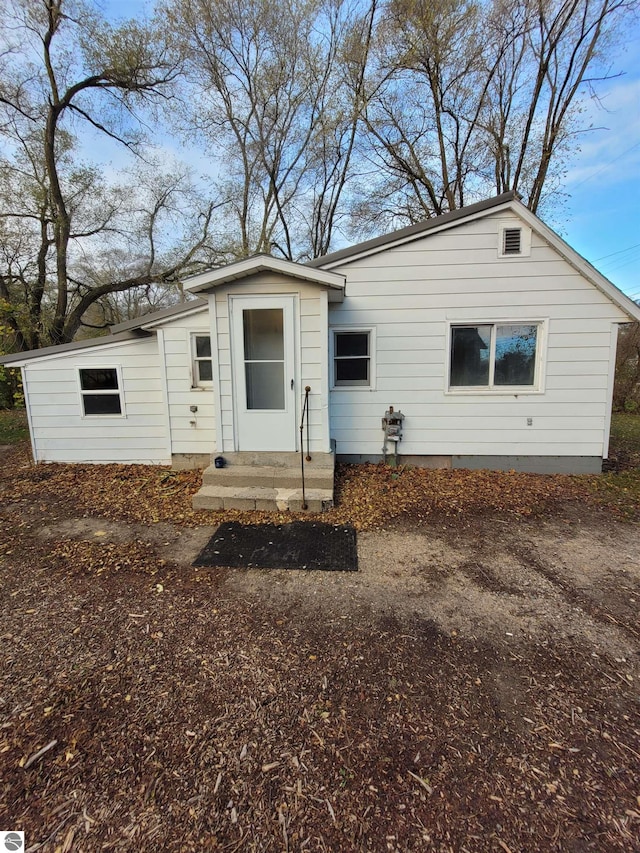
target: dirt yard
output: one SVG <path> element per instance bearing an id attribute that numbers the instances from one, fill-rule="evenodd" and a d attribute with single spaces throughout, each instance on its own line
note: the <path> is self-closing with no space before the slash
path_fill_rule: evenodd
<path id="1" fill-rule="evenodd" d="M 138 466 L 30 466 L 24 447 L 4 453 L 0 475 L 2 526 L 0 538 L 0 829 L 24 829 L 30 851 L 437 851 L 442 853 L 640 851 L 640 529 L 617 498 L 604 502 L 592 478 L 344 469 L 340 474 L 339 504 L 330 519 L 358 526 L 359 573 L 192 569 L 191 563 L 223 515 L 191 512 L 189 502 L 197 477 Z"/>

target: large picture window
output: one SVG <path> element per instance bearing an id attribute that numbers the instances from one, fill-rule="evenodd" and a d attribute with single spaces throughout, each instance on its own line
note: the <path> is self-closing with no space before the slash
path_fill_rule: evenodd
<path id="1" fill-rule="evenodd" d="M 335 330 L 334 335 L 334 351 L 333 355 L 334 367 L 333 383 L 334 387 L 370 387 L 372 383 L 372 375 L 371 330 L 355 330 L 341 331 Z"/>
<path id="2" fill-rule="evenodd" d="M 452 325 L 451 332 L 449 387 L 453 389 L 478 388 L 496 389 L 511 388 L 537 388 L 539 382 L 538 367 L 540 344 L 540 323 L 486 323 L 474 325 L 468 324 Z"/>
<path id="3" fill-rule="evenodd" d="M 79 369 L 79 381 L 83 416 L 120 416 L 124 414 L 119 373 L 117 367 L 93 367 Z"/>

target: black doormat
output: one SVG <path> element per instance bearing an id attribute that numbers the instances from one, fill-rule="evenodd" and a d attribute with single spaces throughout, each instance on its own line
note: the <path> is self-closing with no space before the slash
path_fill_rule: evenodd
<path id="1" fill-rule="evenodd" d="M 216 533 L 194 561 L 193 566 L 213 567 L 314 570 L 331 571 L 357 571 L 356 531 L 353 527 L 345 525 L 337 526 L 321 523 L 294 522 L 280 525 L 243 525 L 237 522 L 222 523 Z"/>

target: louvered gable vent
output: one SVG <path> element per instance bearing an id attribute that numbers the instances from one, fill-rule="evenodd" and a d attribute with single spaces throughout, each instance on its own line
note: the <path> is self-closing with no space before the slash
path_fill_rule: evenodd
<path id="1" fill-rule="evenodd" d="M 503 232 L 504 236 L 503 255 L 510 255 L 521 254 L 521 228 L 506 228 Z"/>

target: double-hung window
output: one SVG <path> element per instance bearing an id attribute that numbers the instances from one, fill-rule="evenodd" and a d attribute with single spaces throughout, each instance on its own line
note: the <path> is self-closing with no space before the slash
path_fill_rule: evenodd
<path id="1" fill-rule="evenodd" d="M 539 390 L 540 378 L 541 323 L 537 322 L 510 323 L 451 324 L 449 388 L 453 390 L 477 389 L 504 390 L 512 388 L 523 390 Z"/>
<path id="2" fill-rule="evenodd" d="M 97 367 L 79 368 L 79 384 L 83 416 L 124 416 L 124 405 L 120 372 L 118 368 L 114 366 L 108 367 Z"/>
<path id="3" fill-rule="evenodd" d="M 342 387 L 372 387 L 372 330 L 333 330 L 333 386 L 337 388 Z"/>
<path id="4" fill-rule="evenodd" d="M 192 334 L 192 382 L 194 387 L 210 387 L 213 383 L 211 340 L 210 335 L 206 334 Z"/>

